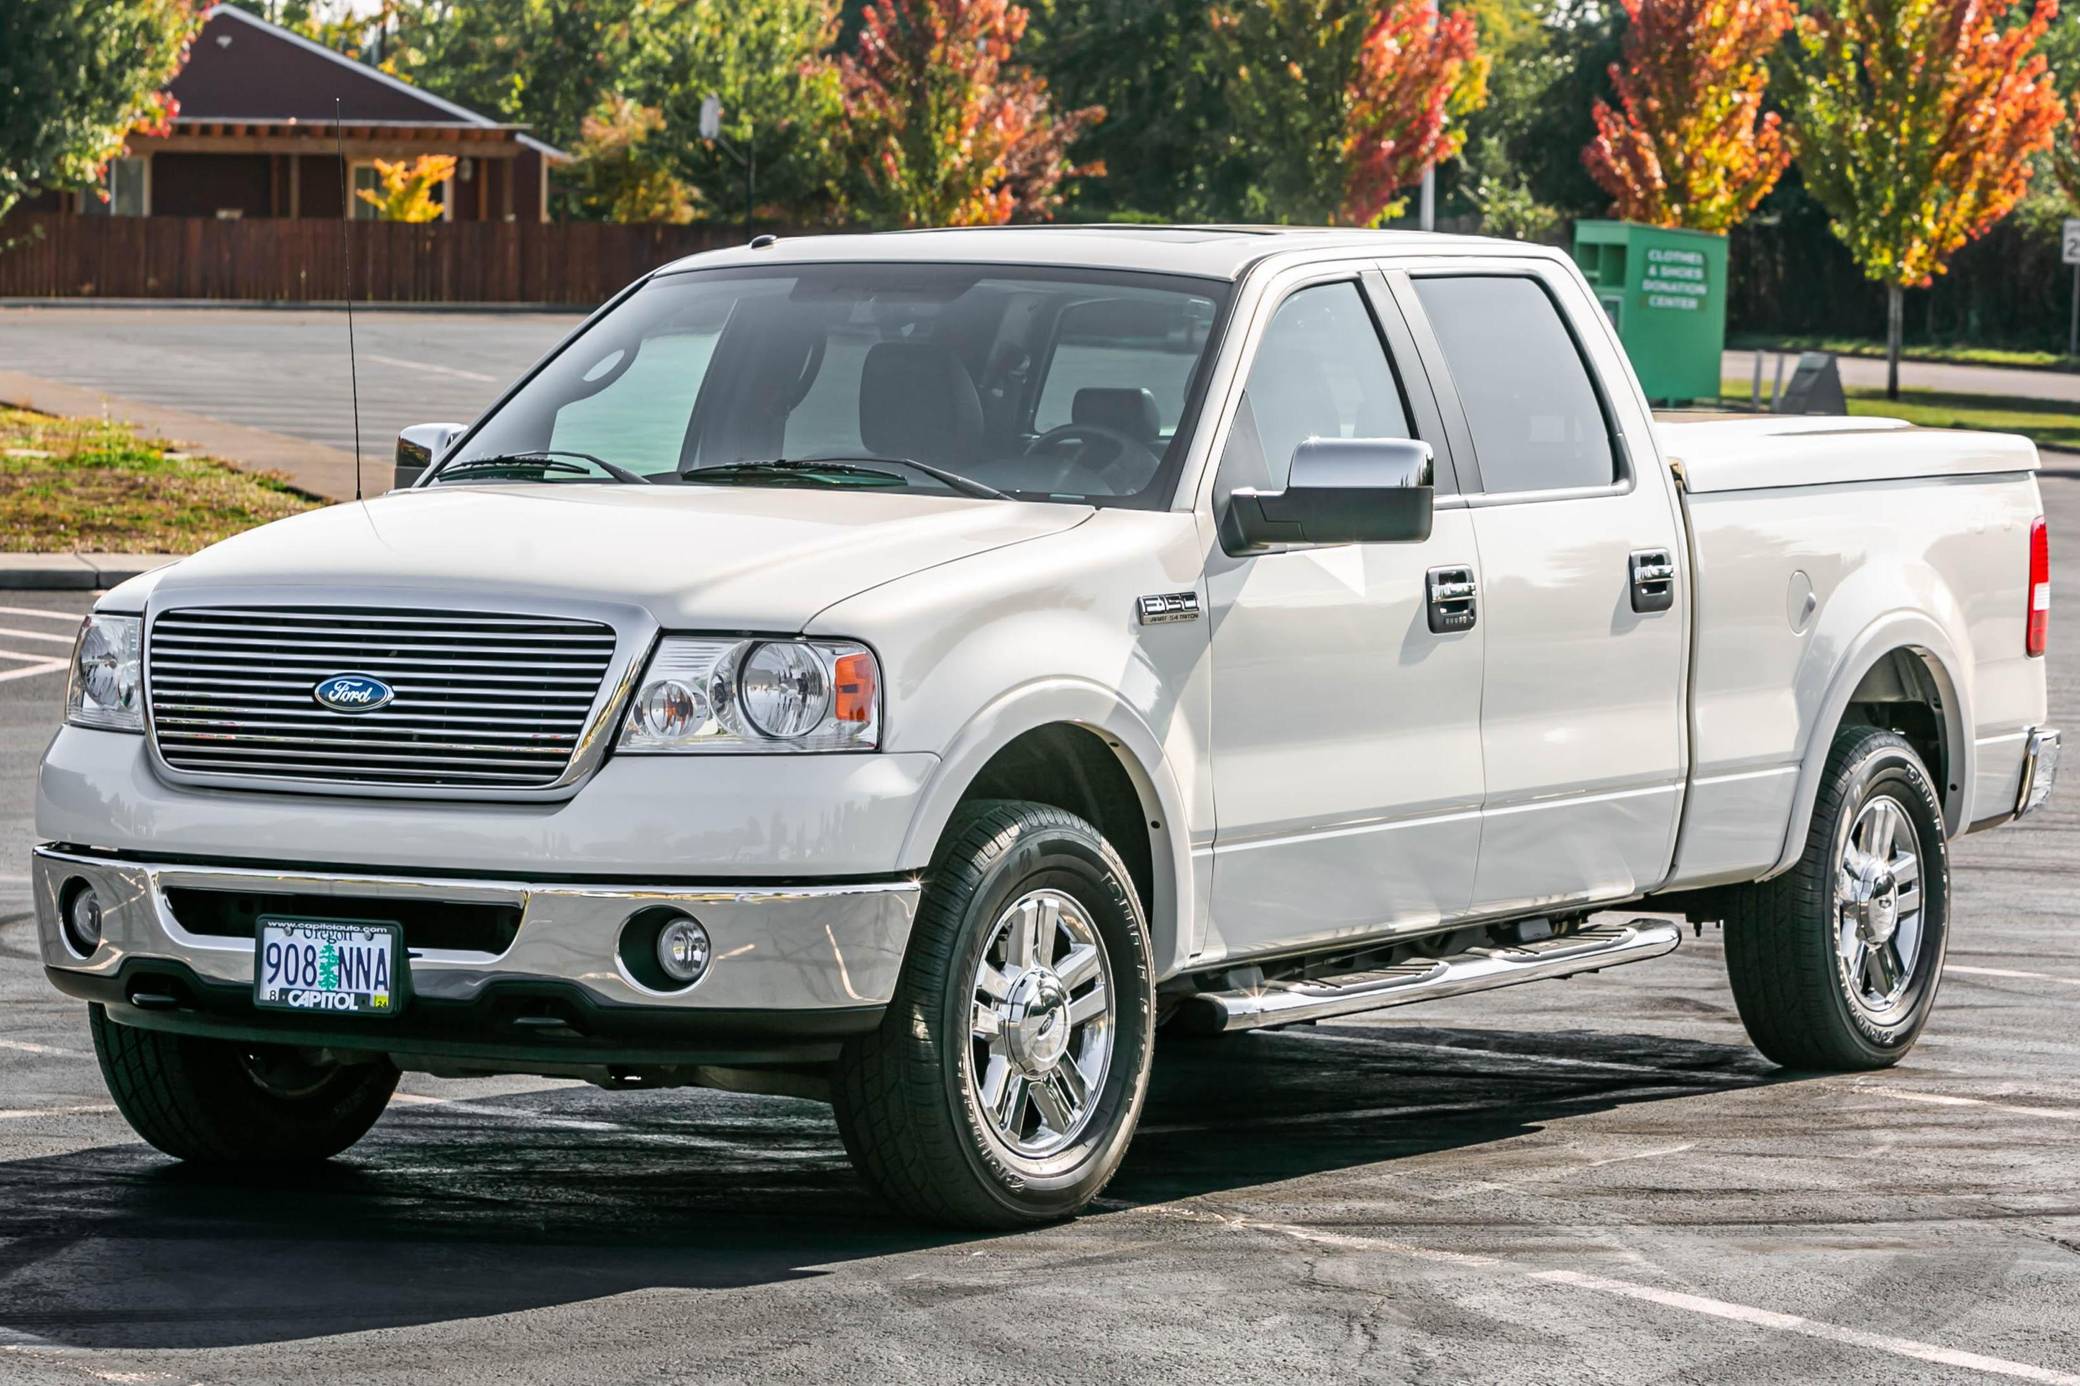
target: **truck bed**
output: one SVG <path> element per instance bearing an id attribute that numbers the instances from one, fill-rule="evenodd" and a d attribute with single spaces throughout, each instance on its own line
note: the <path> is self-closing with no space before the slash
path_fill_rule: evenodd
<path id="1" fill-rule="evenodd" d="M 1657 413 L 1657 438 L 1689 494 L 1916 478 L 2025 472 L 2038 469 L 2036 450 L 2028 440 L 2017 435 L 1921 428 L 1896 419 L 1871 417 Z"/>

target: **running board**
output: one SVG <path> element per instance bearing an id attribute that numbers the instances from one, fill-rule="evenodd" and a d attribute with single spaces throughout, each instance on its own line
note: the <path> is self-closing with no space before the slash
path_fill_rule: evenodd
<path id="1" fill-rule="evenodd" d="M 1193 1030 L 1218 1033 L 1322 1019 L 1570 975 L 1654 958 L 1674 950 L 1680 939 L 1680 926 L 1667 920 L 1643 919 L 1588 928 L 1569 935 L 1514 945 L 1476 948 L 1446 958 L 1413 958 L 1378 969 L 1311 979 L 1269 982 L 1250 989 L 1196 993 L 1188 1000 Z"/>

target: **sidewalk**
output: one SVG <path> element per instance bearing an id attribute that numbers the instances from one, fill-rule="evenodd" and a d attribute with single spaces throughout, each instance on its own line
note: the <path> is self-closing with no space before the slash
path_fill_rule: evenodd
<path id="1" fill-rule="evenodd" d="M 177 561 L 178 555 L 136 554 L 0 553 L 0 590 L 107 590 L 130 578 Z"/>
<path id="2" fill-rule="evenodd" d="M 1903 389 L 2080 404 L 2080 374 L 2051 370 L 1903 361 L 1900 368 L 1900 382 Z M 1880 358 L 1837 356 L 1837 363 L 1845 388 L 1882 389 L 1886 382 L 1886 363 Z M 1755 352 L 1751 349 L 1725 351 L 1722 360 L 1722 379 L 1747 385 L 1753 378 Z M 1777 356 L 1784 356 L 1784 379 L 1788 384 L 1799 353 L 1763 351 L 1762 395 L 1767 399 L 1775 376 Z"/>

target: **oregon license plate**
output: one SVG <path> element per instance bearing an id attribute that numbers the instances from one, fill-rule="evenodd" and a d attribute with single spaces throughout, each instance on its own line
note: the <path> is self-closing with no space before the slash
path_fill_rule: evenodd
<path id="1" fill-rule="evenodd" d="M 399 925 L 382 922 L 265 916 L 258 921 L 255 956 L 255 1005 L 307 1013 L 385 1016 L 399 1011 L 404 993 L 404 956 Z"/>

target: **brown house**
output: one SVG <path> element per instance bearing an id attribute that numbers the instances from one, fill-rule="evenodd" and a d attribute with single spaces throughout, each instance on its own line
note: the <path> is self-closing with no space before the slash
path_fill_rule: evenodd
<path id="1" fill-rule="evenodd" d="M 456 173 L 437 192 L 446 221 L 547 221 L 548 167 L 569 157 L 513 125 L 498 122 L 428 93 L 233 6 L 209 9 L 186 64 L 169 88 L 180 106 L 168 136 L 131 139 L 130 155 L 111 164 L 105 202 L 98 194 L 47 194 L 24 210 L 75 211 L 83 214 L 234 218 L 340 218 L 343 183 L 334 131 L 335 99 L 353 187 L 377 188 L 374 162 L 443 153 L 457 157 Z M 355 197 L 354 215 L 373 218 L 376 209 Z"/>

